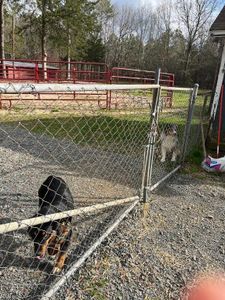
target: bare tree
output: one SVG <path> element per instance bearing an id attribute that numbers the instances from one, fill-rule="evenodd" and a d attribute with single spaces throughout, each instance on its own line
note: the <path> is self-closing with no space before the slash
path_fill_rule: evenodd
<path id="1" fill-rule="evenodd" d="M 41 18 L 42 25 L 41 36 L 41 40 L 42 54 L 43 70 L 44 78 L 46 81 L 47 77 L 47 33 L 46 18 L 47 2 L 46 0 L 42 0 L 41 5 L 41 9 L 42 13 Z"/>
<path id="2" fill-rule="evenodd" d="M 177 0 L 177 8 L 178 18 L 183 29 L 185 35 L 186 41 L 186 49 L 184 65 L 184 80 L 186 80 L 188 72 L 191 56 L 192 51 L 194 46 L 198 41 L 201 36 L 202 32 L 204 28 L 209 22 L 208 22 L 218 3 L 218 0 Z"/>
<path id="3" fill-rule="evenodd" d="M 15 59 L 16 55 L 15 56 L 16 42 L 16 21 L 19 16 L 18 16 L 20 13 L 22 9 L 26 4 L 27 3 L 23 3 L 19 0 L 7 0 L 6 5 L 7 12 L 11 19 L 11 58 L 14 59 Z M 6 28 L 5 29 L 6 31 Z"/>
<path id="4" fill-rule="evenodd" d="M 124 42 L 125 41 L 134 33 L 134 19 L 135 13 L 133 8 L 126 5 L 125 6 L 119 7 L 115 7 L 115 13 L 112 22 L 113 27 L 112 25 L 113 30 L 110 36 L 108 46 L 108 51 L 111 52 L 107 54 L 108 58 L 108 62 L 111 66 L 111 64 L 116 65 L 122 65 L 126 56 L 126 46 Z"/>
<path id="5" fill-rule="evenodd" d="M 97 17 L 101 27 L 101 36 L 104 43 L 108 43 L 107 42 L 114 29 L 113 26 L 113 20 L 116 14 L 114 6 L 112 5 L 110 0 L 101 0 L 97 3 L 96 7 L 97 13 Z"/>
<path id="6" fill-rule="evenodd" d="M 154 27 L 153 25 L 155 20 L 155 16 L 152 8 L 149 4 L 148 6 L 143 6 L 137 9 L 134 19 L 134 32 L 137 37 L 139 41 L 138 54 L 139 52 L 138 59 L 138 67 L 140 68 L 144 67 L 143 64 L 145 53 L 145 45 L 149 39 L 150 35 L 153 35 Z"/>
<path id="7" fill-rule="evenodd" d="M 156 20 L 157 34 L 156 38 L 161 40 L 161 48 L 159 52 L 160 56 L 160 67 L 162 67 L 165 71 L 168 67 L 168 63 L 170 59 L 170 53 L 169 53 L 173 28 L 172 30 L 173 16 L 173 1 L 171 0 L 164 0 L 159 3 L 156 14 Z"/>

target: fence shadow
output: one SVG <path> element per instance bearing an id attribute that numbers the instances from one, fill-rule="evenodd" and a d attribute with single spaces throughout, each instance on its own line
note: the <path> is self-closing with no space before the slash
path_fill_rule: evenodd
<path id="1" fill-rule="evenodd" d="M 133 187 L 140 186 L 140 175 L 142 167 L 143 151 L 143 147 L 146 143 L 148 132 L 148 122 L 132 120 L 122 120 L 103 116 L 99 117 L 93 116 L 94 117 L 65 118 L 51 118 L 38 120 L 23 121 L 19 124 L 14 122 L 9 122 L 6 124 L 0 124 L 0 146 L 18 153 L 27 154 L 33 157 L 33 162 L 31 162 L 36 169 L 42 163 L 42 167 L 47 163 L 53 167 L 57 166 L 64 171 L 71 171 L 75 173 L 80 177 L 100 178 L 109 181 Z M 62 126 L 63 130 L 59 130 Z M 23 165 L 22 168 L 27 167 Z"/>

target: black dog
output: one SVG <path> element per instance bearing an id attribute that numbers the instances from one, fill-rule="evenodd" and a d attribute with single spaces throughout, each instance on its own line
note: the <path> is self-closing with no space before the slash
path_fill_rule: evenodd
<path id="1" fill-rule="evenodd" d="M 66 258 L 72 235 L 72 226 L 71 228 L 72 217 L 68 217 L 56 221 L 52 221 L 38 225 L 29 227 L 28 232 L 30 236 L 34 242 L 34 251 L 37 258 L 40 259 L 44 258 L 47 253 L 51 256 L 57 255 L 56 262 L 52 273 L 60 272 L 64 266 Z M 39 200 L 39 208 L 38 212 L 34 217 L 46 215 L 65 211 L 74 209 L 73 197 L 68 187 L 65 182 L 62 178 L 53 176 L 49 176 L 43 183 L 40 188 L 38 192 Z"/>

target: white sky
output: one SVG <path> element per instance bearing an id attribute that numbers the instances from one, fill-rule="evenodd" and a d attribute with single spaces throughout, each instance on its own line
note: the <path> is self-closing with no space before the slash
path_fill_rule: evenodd
<path id="1" fill-rule="evenodd" d="M 112 0 L 113 3 L 116 3 L 121 5 L 126 4 L 132 5 L 133 6 L 137 6 L 150 3 L 150 4 L 154 6 L 155 5 L 160 1 L 158 0 Z"/>
<path id="2" fill-rule="evenodd" d="M 115 3 L 119 5 L 127 4 L 133 6 L 140 6 L 146 4 L 150 4 L 154 7 L 155 6 L 162 1 L 160 0 L 111 0 L 113 4 L 114 3 Z M 218 8 L 215 13 L 218 14 L 218 13 L 222 8 L 224 6 L 225 2 L 224 0 L 218 0 Z"/>
<path id="3" fill-rule="evenodd" d="M 150 4 L 154 6 L 155 5 L 160 2 L 158 1 L 160 0 L 140 0 L 134 1 L 136 0 L 130 0 L 130 2 L 138 2 L 142 5 L 146 4 Z"/>

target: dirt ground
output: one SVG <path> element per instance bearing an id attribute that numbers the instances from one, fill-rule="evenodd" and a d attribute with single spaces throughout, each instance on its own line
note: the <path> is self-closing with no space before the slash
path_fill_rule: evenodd
<path id="1" fill-rule="evenodd" d="M 69 300 L 88 299 L 104 300 L 109 299 L 127 300 L 136 299 L 142 300 L 171 299 L 179 299 L 180 291 L 199 274 L 214 271 L 223 271 L 225 267 L 225 232 L 224 228 L 225 216 L 225 177 L 212 175 L 202 172 L 192 175 L 183 173 L 176 176 L 152 195 L 151 203 L 143 208 L 140 204 L 131 214 L 93 255 L 79 271 L 57 294 L 54 299 L 65 299 Z"/>

